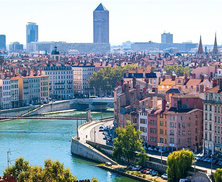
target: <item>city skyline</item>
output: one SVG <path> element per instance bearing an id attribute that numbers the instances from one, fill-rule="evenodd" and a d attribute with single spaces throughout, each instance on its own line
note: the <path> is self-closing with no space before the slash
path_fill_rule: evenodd
<path id="1" fill-rule="evenodd" d="M 218 0 L 202 0 L 204 1 L 197 0 L 194 2 L 190 0 L 187 1 L 183 0 L 172 0 L 165 2 L 162 0 L 138 0 L 126 0 L 118 1 L 102 0 L 98 1 L 80 0 L 73 1 L 69 0 L 50 0 L 42 1 L 32 0 L 31 2 L 26 0 L 13 0 L 9 2 L 5 0 L 0 0 L 4 8 L 0 13 L 0 17 L 4 17 L 1 24 L 6 25 L 1 28 L 0 34 L 6 34 L 7 43 L 18 41 L 25 44 L 25 25 L 29 22 L 36 22 L 39 26 L 39 41 L 55 41 L 78 42 L 93 42 L 93 31 L 92 14 L 94 9 L 101 3 L 110 11 L 110 42 L 113 46 L 129 40 L 133 42 L 145 42 L 149 41 L 160 42 L 160 34 L 164 32 L 169 32 L 174 34 L 174 42 L 184 42 L 191 41 L 197 43 L 201 34 L 202 36 L 203 44 L 213 44 L 216 31 L 218 39 L 218 44 L 221 45 L 222 41 L 220 38 L 222 34 L 222 26 L 213 20 L 221 16 L 220 9 L 222 3 Z M 182 23 L 178 26 L 179 21 Z"/>

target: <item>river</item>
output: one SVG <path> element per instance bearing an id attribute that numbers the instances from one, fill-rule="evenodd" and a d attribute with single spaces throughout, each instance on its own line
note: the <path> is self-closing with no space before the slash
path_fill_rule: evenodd
<path id="1" fill-rule="evenodd" d="M 69 168 L 74 175 L 79 179 L 92 179 L 93 176 L 99 179 L 99 182 L 135 182 L 135 180 L 130 179 L 108 171 L 106 171 L 95 166 L 96 163 L 89 161 L 83 159 L 76 156 L 72 156 L 70 150 L 70 141 L 72 137 L 76 135 L 76 121 L 68 120 L 36 120 L 21 119 L 19 120 L 13 120 L 4 122 L 0 122 L 0 176 L 2 175 L 3 171 L 7 166 L 7 151 L 11 150 L 10 159 L 11 164 L 13 164 L 15 159 L 19 157 L 24 157 L 25 160 L 29 160 L 30 164 L 35 165 L 39 165 L 43 166 L 45 158 L 46 159 L 58 160 L 64 164 L 65 168 Z M 62 116 L 85 117 L 85 112 L 76 111 L 71 113 L 63 113 L 51 115 L 46 116 Z M 113 112 L 110 111 L 106 112 L 92 112 L 93 119 L 99 119 L 102 117 L 106 117 L 113 116 Z"/>

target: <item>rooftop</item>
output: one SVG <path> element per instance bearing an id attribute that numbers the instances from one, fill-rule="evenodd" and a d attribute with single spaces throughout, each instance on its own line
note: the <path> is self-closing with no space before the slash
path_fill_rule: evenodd
<path id="1" fill-rule="evenodd" d="M 101 2 L 99 5 L 95 10 L 96 11 L 108 11 L 103 5 Z"/>

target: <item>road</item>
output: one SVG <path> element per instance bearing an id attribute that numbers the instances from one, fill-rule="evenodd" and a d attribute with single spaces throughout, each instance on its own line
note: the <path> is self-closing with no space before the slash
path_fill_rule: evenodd
<path id="1" fill-rule="evenodd" d="M 93 121 L 90 123 L 88 123 L 79 127 L 79 132 L 80 142 L 86 143 L 86 140 L 94 141 L 98 143 L 104 144 L 105 140 L 103 140 L 104 137 L 102 133 L 104 132 L 99 132 L 99 128 L 102 123 L 105 127 L 107 126 L 111 126 L 113 123 L 113 119 L 109 119 L 111 120 L 101 122 L 99 121 L 95 122 L 97 121 Z M 94 134 L 95 131 L 95 136 Z"/>

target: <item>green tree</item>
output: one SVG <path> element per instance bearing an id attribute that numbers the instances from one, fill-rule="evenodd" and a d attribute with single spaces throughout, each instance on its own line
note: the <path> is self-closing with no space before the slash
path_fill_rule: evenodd
<path id="1" fill-rule="evenodd" d="M 171 182 L 178 182 L 180 178 L 185 178 L 187 175 L 188 170 L 190 169 L 194 160 L 194 156 L 193 152 L 192 152 L 188 150 L 182 150 L 173 152 L 168 156 L 167 161 L 167 169 L 168 181 Z"/>
<path id="2" fill-rule="evenodd" d="M 8 168 L 4 171 L 4 176 L 7 176 L 12 175 L 17 178 L 17 182 L 73 182 L 77 180 L 77 178 L 71 174 L 70 170 L 63 167 L 65 166 L 58 161 L 54 162 L 50 160 L 46 160 L 45 163 L 44 168 L 36 166 L 30 166 L 28 161 L 24 161 L 23 157 L 18 159 L 16 160 L 14 165 Z"/>
<path id="3" fill-rule="evenodd" d="M 222 182 L 222 169 L 221 168 L 217 168 L 215 173 L 213 174 L 214 180 L 216 182 Z"/>
<path id="4" fill-rule="evenodd" d="M 144 166 L 145 164 L 149 159 L 149 158 L 144 148 L 142 148 L 140 152 L 137 154 L 138 162 L 139 165 Z"/>
<path id="5" fill-rule="evenodd" d="M 116 130 L 117 137 L 116 137 L 114 142 L 113 157 L 120 162 L 123 157 L 127 162 L 129 164 L 132 159 L 135 159 L 136 155 L 136 151 L 142 150 L 142 141 L 140 138 L 141 131 L 138 130 L 136 131 L 133 124 L 127 123 L 127 124 L 126 128 L 118 127 Z"/>
<path id="6" fill-rule="evenodd" d="M 117 82 L 121 80 L 122 79 L 125 72 L 128 71 L 135 69 L 139 66 L 136 65 L 127 65 L 123 67 L 112 68 L 114 67 L 107 67 L 101 68 L 98 72 L 94 72 L 91 76 L 89 80 L 89 83 L 90 87 L 95 89 L 96 91 L 96 93 L 100 93 L 102 90 L 104 94 L 111 95 L 113 90 L 116 86 Z"/>
<path id="7" fill-rule="evenodd" d="M 182 76 L 186 74 L 189 75 L 191 73 L 192 69 L 187 66 L 183 67 L 185 66 L 179 65 L 166 65 L 164 68 L 167 74 L 170 75 L 173 71 L 176 75 L 181 76 Z"/>

